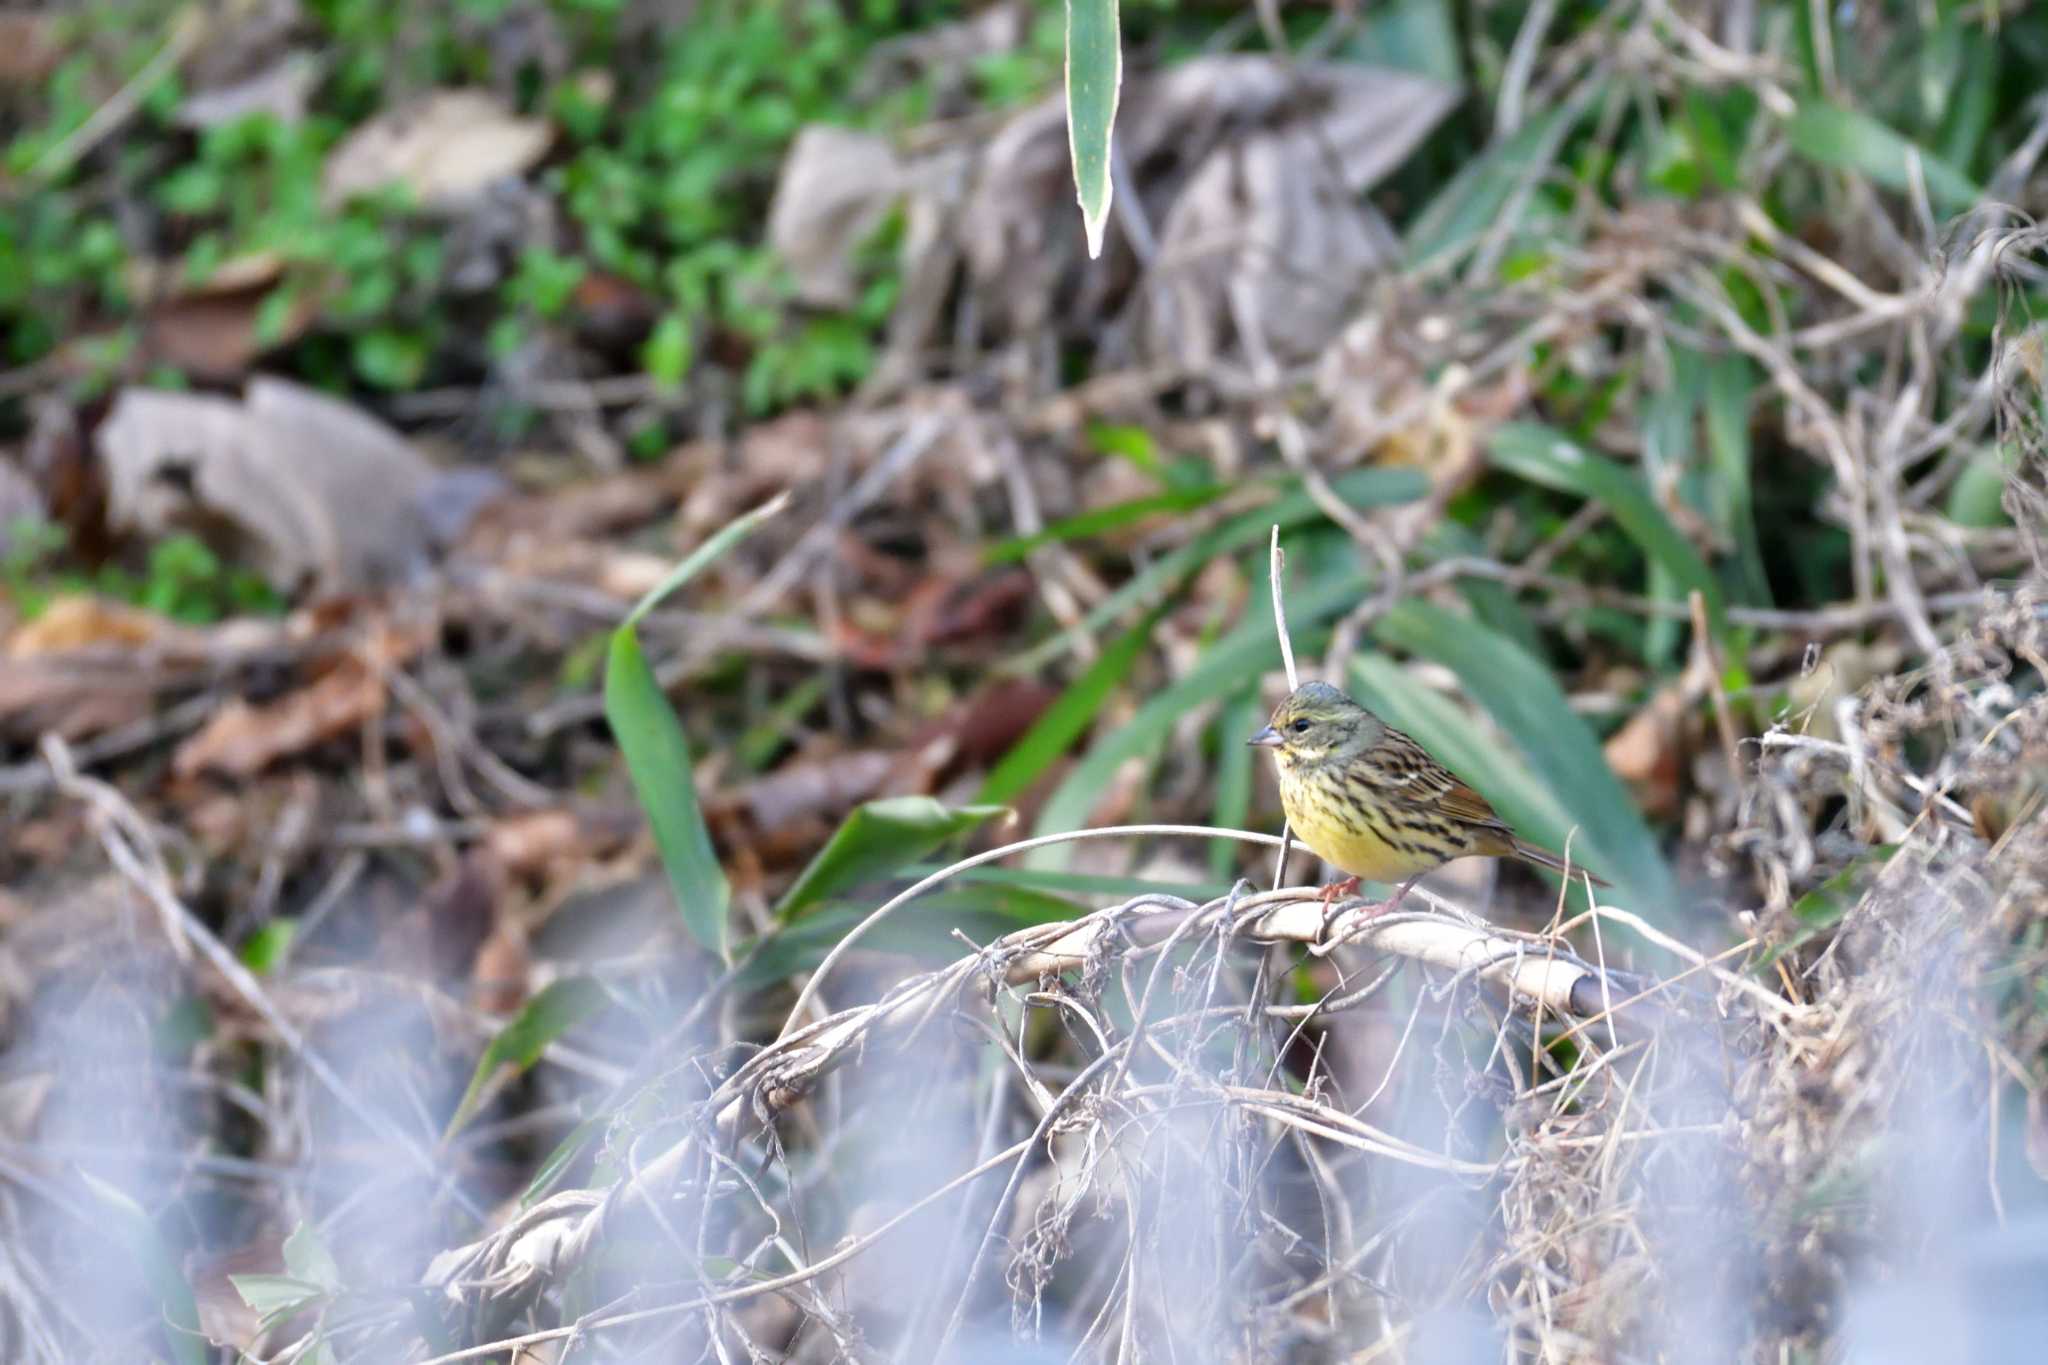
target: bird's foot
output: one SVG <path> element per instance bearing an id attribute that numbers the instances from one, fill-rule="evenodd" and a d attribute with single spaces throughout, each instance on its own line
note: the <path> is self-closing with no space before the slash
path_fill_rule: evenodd
<path id="1" fill-rule="evenodd" d="M 1358 876 L 1351 876 L 1329 884 L 1322 888 L 1321 901 L 1327 911 L 1338 901 L 1355 893 L 1362 882 Z"/>

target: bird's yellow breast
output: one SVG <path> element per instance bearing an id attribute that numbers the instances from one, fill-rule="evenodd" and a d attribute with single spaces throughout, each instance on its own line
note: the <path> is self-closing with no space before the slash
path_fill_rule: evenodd
<path id="1" fill-rule="evenodd" d="M 1385 814 L 1369 815 L 1350 790 L 1320 771 L 1305 774 L 1283 763 L 1278 779 L 1283 807 L 1295 836 L 1316 855 L 1347 873 L 1374 882 L 1398 883 L 1438 867 L 1459 853 L 1448 848 L 1423 846 L 1423 841 L 1410 838 L 1392 842 Z"/>

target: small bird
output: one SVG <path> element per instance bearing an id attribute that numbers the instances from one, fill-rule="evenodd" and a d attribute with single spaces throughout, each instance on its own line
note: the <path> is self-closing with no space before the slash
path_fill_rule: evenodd
<path id="1" fill-rule="evenodd" d="M 1515 857 L 1569 875 L 1590 875 L 1549 851 L 1520 839 L 1484 798 L 1441 765 L 1416 742 L 1327 682 L 1301 684 L 1275 711 L 1269 724 L 1247 743 L 1275 750 L 1282 804 L 1292 830 L 1309 849 L 1350 876 L 1325 888 L 1325 903 L 1355 891 L 1361 879 L 1400 884 L 1382 910 L 1392 910 L 1421 876 L 1457 858 L 1468 856 Z"/>

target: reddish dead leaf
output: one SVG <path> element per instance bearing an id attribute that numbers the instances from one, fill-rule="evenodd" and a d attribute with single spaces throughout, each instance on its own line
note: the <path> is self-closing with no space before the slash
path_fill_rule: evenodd
<path id="1" fill-rule="evenodd" d="M 528 996 L 531 956 L 525 932 L 511 918 L 502 918 L 478 949 L 469 970 L 474 1002 L 480 1009 L 499 1014 L 509 1014 L 519 1009 Z"/>
<path id="2" fill-rule="evenodd" d="M 242 378 L 261 355 L 302 337 L 318 315 L 321 301 L 312 290 L 293 295 L 283 314 L 283 325 L 269 334 L 260 334 L 259 322 L 272 289 L 264 285 L 236 291 L 199 294 L 169 300 L 151 309 L 144 321 L 142 344 L 145 359 L 175 367 L 201 379 L 223 382 Z"/>
<path id="3" fill-rule="evenodd" d="M 894 768 L 894 754 L 878 750 L 857 750 L 814 760 L 798 759 L 726 796 L 719 804 L 743 811 L 757 832 L 770 833 L 805 818 L 837 815 L 875 794 Z"/>
<path id="4" fill-rule="evenodd" d="M 275 761 L 357 730 L 385 704 L 382 680 L 359 661 L 345 660 L 313 684 L 261 708 L 238 699 L 230 701 L 205 728 L 179 747 L 173 761 L 173 774 L 184 779 L 208 772 L 242 779 L 253 775 Z"/>
<path id="5" fill-rule="evenodd" d="M 1653 818 L 1667 817 L 1677 810 L 1685 762 L 1684 724 L 1688 708 L 1682 687 L 1675 685 L 1662 688 L 1607 740 L 1603 749 L 1609 766 L 1630 785 L 1645 813 Z"/>
<path id="6" fill-rule="evenodd" d="M 543 879 L 565 868 L 593 861 L 617 851 L 643 825 L 637 810 L 622 807 L 608 810 L 547 810 L 524 813 L 497 820 L 485 836 L 484 844 L 510 877 Z"/>
<path id="7" fill-rule="evenodd" d="M 958 774 L 986 769 L 1013 746 L 1057 696 L 1057 691 L 1031 679 L 1010 678 L 993 681 L 912 733 L 889 787 L 914 792 L 931 792 Z"/>
<path id="8" fill-rule="evenodd" d="M 424 641 L 381 626 L 359 652 L 341 657 L 317 680 L 266 705 L 254 706 L 238 698 L 225 705 L 201 731 L 182 743 L 173 759 L 173 774 L 183 780 L 208 772 L 235 778 L 249 778 L 277 760 L 356 731 L 384 709 L 386 698 L 381 669 L 395 666 L 418 651 Z"/>

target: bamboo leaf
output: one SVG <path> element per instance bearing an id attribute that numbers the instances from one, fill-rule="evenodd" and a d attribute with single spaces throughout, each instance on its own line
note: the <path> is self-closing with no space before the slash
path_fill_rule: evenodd
<path id="1" fill-rule="evenodd" d="M 1117 0 L 1066 0 L 1066 90 L 1070 148 L 1074 177 L 1091 259 L 1100 255 L 1112 194 L 1111 156 L 1113 127 L 1120 94 L 1122 68 Z"/>
<path id="2" fill-rule="evenodd" d="M 992 804 L 951 808 L 926 795 L 884 798 L 866 803 L 852 811 L 783 897 L 774 914 L 783 923 L 797 920 L 843 890 L 888 876 L 954 837 L 1008 811 L 1005 806 Z"/>
<path id="3" fill-rule="evenodd" d="M 487 1084 L 503 1066 L 522 1071 L 533 1065 L 544 1053 L 547 1047 L 571 1028 L 597 1012 L 610 998 L 597 982 L 584 976 L 558 979 L 528 1001 L 518 1015 L 498 1032 L 481 1056 L 467 1088 L 447 1126 L 443 1141 L 461 1129 L 473 1116 Z"/>
<path id="4" fill-rule="evenodd" d="M 1981 188 L 1936 154 L 1918 145 L 1870 115 L 1819 100 L 1803 102 L 1789 120 L 1787 132 L 1792 146 L 1811 160 L 1833 168 L 1858 173 L 1887 188 L 1903 192 L 1911 187 L 1915 163 L 1931 200 L 1944 209 L 1961 210 L 1981 197 Z"/>
<path id="5" fill-rule="evenodd" d="M 1005 803 L 1020 795 L 1081 736 L 1099 713 L 1106 697 L 1120 685 L 1145 647 L 1164 608 L 1163 602 L 1101 652 L 1093 664 L 1057 697 L 991 770 L 977 797 L 980 802 Z"/>
<path id="6" fill-rule="evenodd" d="M 714 850 L 698 803 L 689 748 L 679 722 L 646 661 L 633 628 L 628 624 L 614 632 L 609 651 L 604 693 L 606 716 L 626 761 L 637 799 L 648 817 L 684 925 L 700 944 L 723 957 L 726 953 L 727 910 L 731 890 Z"/>

